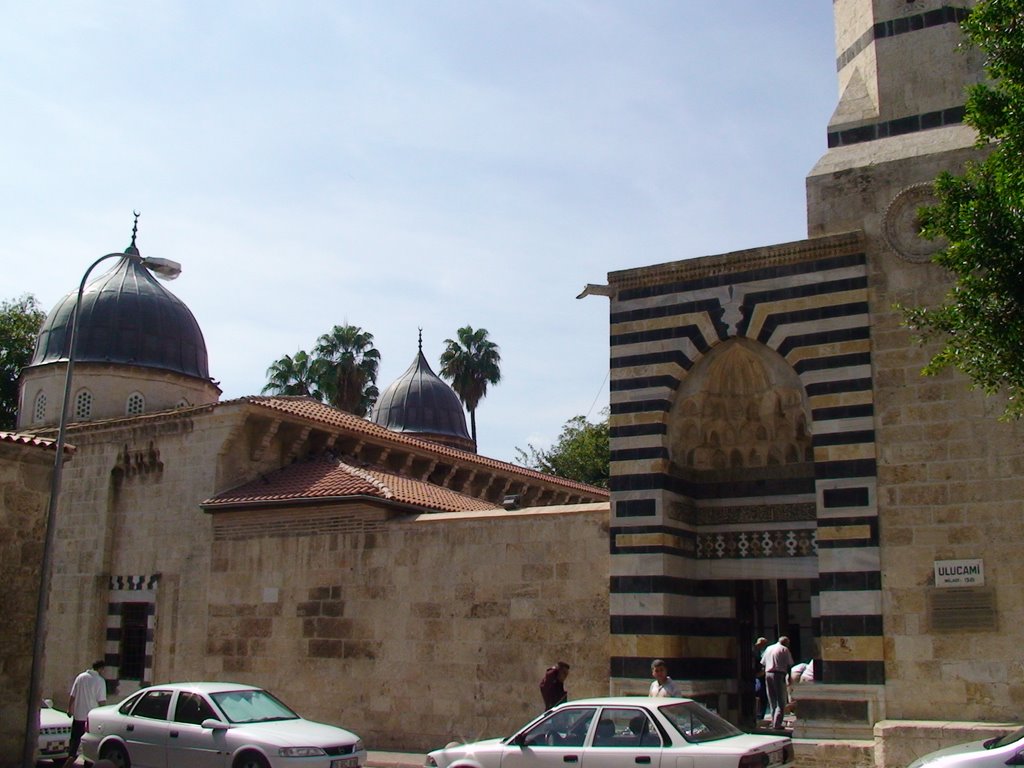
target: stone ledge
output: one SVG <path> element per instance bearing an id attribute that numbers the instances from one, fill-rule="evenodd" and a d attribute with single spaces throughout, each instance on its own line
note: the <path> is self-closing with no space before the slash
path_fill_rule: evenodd
<path id="1" fill-rule="evenodd" d="M 919 757 L 942 748 L 998 736 L 1020 727 L 1012 723 L 991 723 L 959 721 L 882 720 L 874 725 L 876 748 L 875 763 L 880 768 L 887 768 L 907 765 Z"/>

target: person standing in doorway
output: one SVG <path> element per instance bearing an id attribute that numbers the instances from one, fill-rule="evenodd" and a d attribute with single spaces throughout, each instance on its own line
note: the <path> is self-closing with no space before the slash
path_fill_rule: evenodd
<path id="1" fill-rule="evenodd" d="M 105 703 L 107 695 L 106 679 L 101 674 L 106 665 L 104 660 L 96 660 L 90 668 L 84 671 L 75 678 L 70 691 L 68 711 L 73 719 L 69 743 L 68 759 L 64 764 L 64 768 L 72 768 L 76 761 L 81 739 L 85 731 L 86 719 L 92 709 Z"/>
<path id="2" fill-rule="evenodd" d="M 540 683 L 540 689 L 546 710 L 567 700 L 567 694 L 564 683 L 569 673 L 570 665 L 560 660 L 557 664 L 547 669 Z"/>
<path id="3" fill-rule="evenodd" d="M 651 665 L 651 669 L 653 680 L 650 686 L 649 692 L 649 696 L 654 697 L 680 697 L 681 693 L 677 684 L 667 675 L 667 666 L 665 661 L 661 659 L 655 659 Z"/>
<path id="4" fill-rule="evenodd" d="M 789 637 L 782 635 L 777 642 L 766 647 L 762 656 L 762 662 L 764 667 L 769 709 L 771 713 L 773 729 L 782 729 L 788 696 L 787 689 L 789 673 L 794 664 L 793 658 L 789 649 Z"/>
<path id="5" fill-rule="evenodd" d="M 769 645 L 766 637 L 758 637 L 753 646 L 753 658 L 755 725 L 764 719 L 767 709 L 767 697 L 765 679 L 765 669 L 761 658 L 765 649 Z"/>

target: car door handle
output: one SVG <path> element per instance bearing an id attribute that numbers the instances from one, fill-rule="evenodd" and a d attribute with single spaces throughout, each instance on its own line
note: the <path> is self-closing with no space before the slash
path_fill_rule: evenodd
<path id="1" fill-rule="evenodd" d="M 642 765 L 647 765 L 651 764 L 651 758 L 647 756 L 639 756 L 635 758 L 635 763 Z"/>
<path id="2" fill-rule="evenodd" d="M 133 731 L 134 731 L 134 725 L 130 724 L 129 723 L 126 727 L 126 730 L 130 732 Z"/>
<path id="3" fill-rule="evenodd" d="M 564 755 L 563 758 L 563 762 L 570 763 L 578 763 L 579 759 L 577 755 Z"/>
<path id="4" fill-rule="evenodd" d="M 172 738 L 177 738 L 179 735 L 179 731 L 175 730 L 173 730 L 169 732 L 169 736 Z"/>

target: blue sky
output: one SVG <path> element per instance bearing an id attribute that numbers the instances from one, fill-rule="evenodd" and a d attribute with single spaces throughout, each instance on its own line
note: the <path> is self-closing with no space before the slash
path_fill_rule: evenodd
<path id="1" fill-rule="evenodd" d="M 227 398 L 260 392 L 271 361 L 307 348 L 335 324 L 354 323 L 373 333 L 382 358 L 378 383 L 382 390 L 414 360 L 418 327 L 434 370 L 445 340 L 461 326 L 485 327 L 501 349 L 503 378 L 477 409 L 480 452 L 513 461 L 516 447 L 549 445 L 572 415 L 596 417 L 608 401 L 608 300 L 574 298 L 587 282 L 602 283 L 610 271 L 805 238 L 804 177 L 825 150 L 826 124 L 837 100 L 831 7 L 825 0 L 616 0 L 393 0 L 317 2 L 76 2 L 6 3 L 0 37 L 0 93 L 6 118 L 0 123 L 0 300 L 32 292 L 47 310 L 74 288 L 93 259 L 129 245 L 133 209 L 141 211 L 138 245 L 143 254 L 181 261 L 184 274 L 168 287 L 188 304 L 204 331 L 212 370 Z"/>

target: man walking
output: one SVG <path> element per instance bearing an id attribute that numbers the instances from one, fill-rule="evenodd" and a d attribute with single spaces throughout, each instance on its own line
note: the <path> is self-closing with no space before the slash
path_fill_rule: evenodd
<path id="1" fill-rule="evenodd" d="M 106 702 L 106 681 L 100 672 L 107 666 L 103 660 L 97 660 L 92 664 L 91 669 L 85 670 L 75 678 L 70 691 L 68 710 L 73 719 L 69 743 L 69 756 L 63 768 L 71 768 L 75 765 L 82 736 L 85 731 L 86 719 L 90 710 Z"/>
<path id="2" fill-rule="evenodd" d="M 794 664 L 789 648 L 789 638 L 781 635 L 775 644 L 767 646 L 762 655 L 762 661 L 765 671 L 765 680 L 772 721 L 772 728 L 777 730 L 783 727 L 785 708 L 787 701 L 787 684 L 790 671 Z"/>

